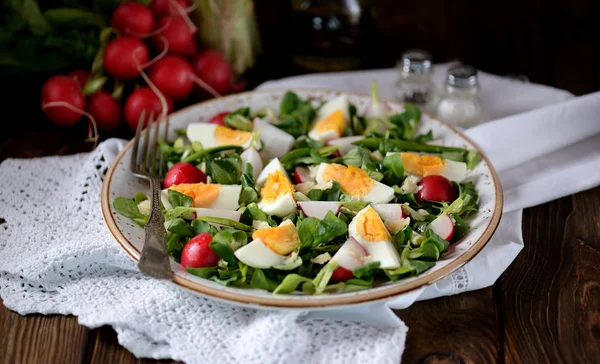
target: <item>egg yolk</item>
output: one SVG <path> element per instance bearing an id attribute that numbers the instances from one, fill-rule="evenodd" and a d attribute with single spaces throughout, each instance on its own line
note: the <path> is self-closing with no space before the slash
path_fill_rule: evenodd
<path id="1" fill-rule="evenodd" d="M 274 252 L 280 255 L 287 255 L 297 249 L 300 243 L 299 237 L 295 225 L 292 223 L 284 223 L 279 226 L 257 230 L 252 235 L 253 239 L 259 239 Z"/>
<path id="2" fill-rule="evenodd" d="M 346 193 L 354 197 L 361 197 L 366 195 L 373 187 L 375 183 L 373 179 L 371 179 L 365 171 L 355 166 L 346 166 L 338 164 L 330 164 L 325 169 L 322 176 L 323 181 L 326 182 L 333 180 L 339 183 L 342 190 Z"/>
<path id="3" fill-rule="evenodd" d="M 174 185 L 169 188 L 170 189 L 183 194 L 190 197 L 194 199 L 193 206 L 197 208 L 208 207 L 212 206 L 217 199 L 219 195 L 220 191 L 220 184 L 212 184 L 196 183 L 194 184 L 184 184 Z"/>
<path id="4" fill-rule="evenodd" d="M 437 156 L 433 156 L 427 155 L 421 156 L 415 153 L 410 153 L 400 152 L 405 171 L 408 173 L 421 176 L 435 175 L 439 175 L 443 170 L 445 166 L 445 161 L 441 158 Z"/>
<path id="5" fill-rule="evenodd" d="M 331 113 L 317 122 L 314 128 L 315 131 L 322 133 L 329 131 L 335 131 L 339 137 L 343 134 L 345 126 L 344 116 L 342 110 L 338 110 Z"/>
<path id="6" fill-rule="evenodd" d="M 294 193 L 294 190 L 292 185 L 285 174 L 280 170 L 274 172 L 269 174 L 265 183 L 261 190 L 261 194 L 263 201 L 271 203 L 281 196 L 286 195 L 290 195 Z"/>
<path id="7" fill-rule="evenodd" d="M 369 208 L 356 217 L 357 221 L 356 226 L 356 233 L 363 239 L 370 242 L 385 241 L 391 241 L 391 237 L 388 230 L 379 216 L 373 208 Z"/>
<path id="8" fill-rule="evenodd" d="M 242 145 L 249 141 L 252 136 L 252 132 L 231 129 L 225 126 L 217 125 L 215 129 L 214 135 L 215 139 L 219 145 Z"/>

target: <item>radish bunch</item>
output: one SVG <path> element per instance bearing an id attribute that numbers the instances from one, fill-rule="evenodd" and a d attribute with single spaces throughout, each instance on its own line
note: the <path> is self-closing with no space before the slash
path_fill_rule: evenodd
<path id="1" fill-rule="evenodd" d="M 72 126 L 85 116 L 90 119 L 91 126 L 108 132 L 118 129 L 125 122 L 134 131 L 142 114 L 166 115 L 177 108 L 177 104 L 193 100 L 190 98 L 217 97 L 237 90 L 233 85 L 232 68 L 223 56 L 215 50 L 199 48 L 197 42 L 197 28 L 187 15 L 192 11 L 190 0 L 153 0 L 149 7 L 136 2 L 124 2 L 115 8 L 111 17 L 111 27 L 104 30 L 100 35 L 101 47 L 90 70 L 74 70 L 68 75 L 57 75 L 47 80 L 42 89 L 41 98 L 42 109 L 52 122 L 60 126 Z"/>

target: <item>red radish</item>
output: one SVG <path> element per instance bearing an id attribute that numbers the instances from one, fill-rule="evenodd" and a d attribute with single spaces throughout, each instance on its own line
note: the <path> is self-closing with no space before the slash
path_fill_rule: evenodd
<path id="1" fill-rule="evenodd" d="M 333 201 L 301 201 L 297 203 L 307 217 L 314 217 L 323 220 L 329 211 L 333 212 L 336 216 L 341 208 L 341 203 Z"/>
<path id="2" fill-rule="evenodd" d="M 220 125 L 225 126 L 224 118 L 231 113 L 229 112 L 222 112 L 215 115 L 209 119 L 208 123 Z"/>
<path id="3" fill-rule="evenodd" d="M 458 192 L 456 186 L 451 181 L 444 177 L 439 175 L 428 175 L 430 176 L 423 177 L 418 184 L 420 188 L 417 194 L 417 200 L 422 201 L 450 202 L 454 201 L 458 196 Z"/>
<path id="4" fill-rule="evenodd" d="M 70 73 L 71 77 L 76 81 L 80 88 L 81 89 L 83 89 L 88 80 L 90 76 L 90 72 L 86 70 L 75 70 Z"/>
<path id="5" fill-rule="evenodd" d="M 332 260 L 335 260 L 339 265 L 337 269 L 333 272 L 332 279 L 338 281 L 345 280 L 353 278 L 352 271 L 354 269 L 365 264 L 365 259 L 368 255 L 367 251 L 365 250 L 357 240 L 352 237 L 350 237 L 340 248 L 333 257 Z"/>
<path id="6" fill-rule="evenodd" d="M 333 281 L 345 281 L 354 278 L 352 271 L 347 269 L 340 266 L 333 271 L 330 279 Z"/>
<path id="7" fill-rule="evenodd" d="M 163 184 L 164 188 L 168 188 L 174 185 L 186 183 L 207 183 L 207 178 L 204 172 L 193 165 L 189 163 L 182 162 L 178 162 L 171 167 L 167 172 L 164 179 Z"/>
<path id="8" fill-rule="evenodd" d="M 188 44 L 187 48 L 182 52 L 181 56 L 185 57 L 187 59 L 192 60 L 198 55 L 199 51 L 198 46 L 195 40 Z"/>
<path id="9" fill-rule="evenodd" d="M 354 148 L 356 148 L 356 146 L 352 144 L 354 142 L 360 140 L 364 138 L 364 136 L 350 136 L 348 137 L 344 137 L 340 138 L 332 139 L 327 142 L 327 145 L 334 146 L 332 145 L 336 145 L 340 148 L 338 150 L 339 154 L 344 155 Z"/>
<path id="10" fill-rule="evenodd" d="M 138 122 L 144 109 L 147 120 L 152 112 L 156 120 L 163 111 L 162 103 L 159 98 L 153 90 L 149 87 L 141 87 L 132 92 L 125 103 L 125 119 L 132 130 L 136 130 Z M 164 96 L 167 103 L 167 113 L 171 112 L 173 108 L 170 98 Z"/>
<path id="11" fill-rule="evenodd" d="M 156 23 L 155 28 L 164 28 L 160 34 L 152 37 L 151 40 L 151 45 L 156 52 L 162 52 L 167 47 L 168 49 L 167 54 L 185 55 L 189 51 L 190 43 L 195 41 L 194 38 L 194 32 L 186 22 L 184 19 L 179 16 L 170 16 L 168 17 L 160 18 Z M 161 38 L 162 35 L 166 40 L 166 45 Z"/>
<path id="12" fill-rule="evenodd" d="M 184 247 L 181 256 L 181 265 L 185 268 L 213 267 L 217 265 L 220 258 L 214 250 L 209 245 L 212 241 L 212 236 L 208 233 L 201 233 L 190 240 Z"/>
<path id="13" fill-rule="evenodd" d="M 454 224 L 452 220 L 447 213 L 443 213 L 430 223 L 429 226 L 432 230 L 432 231 L 443 239 L 449 241 L 452 239 L 454 231 Z"/>
<path id="14" fill-rule="evenodd" d="M 163 58 L 151 67 L 149 74 L 150 79 L 161 92 L 167 96 L 171 97 L 175 101 L 181 101 L 188 97 L 191 92 L 194 85 L 195 77 L 192 66 L 184 59 L 178 56 L 168 55 Z"/>
<path id="15" fill-rule="evenodd" d="M 116 7 L 112 15 L 112 25 L 119 33 L 138 37 L 142 37 L 152 31 L 154 26 L 154 17 L 152 12 L 148 7 L 136 2 L 125 2 Z"/>
<path id="16" fill-rule="evenodd" d="M 147 47 L 140 39 L 129 36 L 122 36 L 111 41 L 107 46 L 104 52 L 103 61 L 105 70 L 112 76 L 118 79 L 129 80 L 134 79 L 139 76 L 141 70 L 148 61 L 149 55 Z"/>
<path id="17" fill-rule="evenodd" d="M 293 175 L 296 182 L 297 183 L 305 183 L 307 182 L 316 183 L 315 179 L 311 176 L 309 169 L 305 167 L 298 166 L 294 168 L 294 173 Z"/>
<path id="18" fill-rule="evenodd" d="M 97 123 L 99 128 L 106 131 L 112 131 L 118 128 L 123 123 L 123 110 L 121 104 L 108 93 L 101 90 L 88 97 L 87 102 L 87 111 L 93 116 Z"/>
<path id="19" fill-rule="evenodd" d="M 257 179 L 264 166 L 262 158 L 258 152 L 254 147 L 251 147 L 242 152 L 240 156 L 242 160 L 242 171 L 245 172 L 247 163 L 253 166 L 253 177 L 255 181 Z"/>
<path id="20" fill-rule="evenodd" d="M 186 0 L 153 0 L 151 4 L 151 9 L 153 14 L 157 17 L 161 17 L 170 15 L 174 15 L 179 13 L 177 8 L 174 3 L 178 4 L 180 7 L 187 10 L 189 6 L 189 2 Z"/>
<path id="21" fill-rule="evenodd" d="M 231 67 L 225 58 L 216 50 L 204 50 L 195 59 L 193 63 L 194 70 L 197 76 L 205 82 L 220 95 L 227 93 L 230 89 L 232 80 L 232 71 Z M 205 90 L 200 92 L 207 96 L 206 90 Z"/>
<path id="22" fill-rule="evenodd" d="M 383 221 L 392 220 L 398 220 L 402 218 L 406 217 L 402 208 L 402 204 L 373 204 L 372 206 L 373 208 L 381 218 Z"/>
<path id="23" fill-rule="evenodd" d="M 70 126 L 75 124 L 81 119 L 85 105 L 85 99 L 77 82 L 72 77 L 59 75 L 51 78 L 45 83 L 42 89 L 41 96 L 42 109 L 50 120 L 57 125 L 64 126 Z M 57 106 L 56 102 L 64 103 L 72 106 Z"/>
<path id="24" fill-rule="evenodd" d="M 194 218 L 205 216 L 224 218 L 240 222 L 239 221 L 242 213 L 239 211 L 222 209 L 204 208 L 194 208 Z"/>

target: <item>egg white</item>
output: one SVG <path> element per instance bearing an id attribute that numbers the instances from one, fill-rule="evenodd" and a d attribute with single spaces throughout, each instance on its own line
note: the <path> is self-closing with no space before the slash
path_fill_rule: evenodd
<path id="1" fill-rule="evenodd" d="M 348 123 L 350 119 L 349 108 L 349 103 L 347 97 L 344 95 L 340 95 L 329 100 L 321 106 L 317 113 L 317 121 L 325 117 L 338 110 L 341 110 L 343 113 L 345 122 Z"/>
<path id="2" fill-rule="evenodd" d="M 289 176 L 281 164 L 278 158 L 274 158 L 269 162 L 259 174 L 256 179 L 255 184 L 258 189 L 262 188 L 268 177 L 268 175 L 277 171 L 281 171 L 289 180 Z"/>
<path id="3" fill-rule="evenodd" d="M 207 149 L 217 147 L 222 145 L 217 142 L 215 136 L 215 131 L 218 124 L 204 123 L 192 123 L 188 125 L 186 132 L 188 138 L 192 142 L 196 141 L 201 143 L 203 148 Z M 251 137 L 248 141 L 241 145 L 244 149 L 249 147 L 252 141 Z"/>
<path id="4" fill-rule="evenodd" d="M 312 139 L 322 142 L 326 142 L 332 139 L 336 139 L 340 137 L 340 135 L 334 130 L 328 130 L 321 132 L 319 132 L 314 129 L 310 131 L 309 130 L 308 136 Z"/>
<path id="5" fill-rule="evenodd" d="M 365 239 L 359 233 L 356 225 L 363 214 L 370 209 L 374 209 L 370 206 L 368 206 L 363 209 L 353 218 L 348 227 L 349 235 L 355 239 L 368 253 L 371 258 L 371 261 L 380 261 L 380 268 L 387 269 L 392 269 L 400 267 L 400 257 L 398 252 L 394 246 L 391 240 L 370 241 Z"/>
<path id="6" fill-rule="evenodd" d="M 394 198 L 394 189 L 380 182 L 373 180 L 374 184 L 370 191 L 363 196 L 357 197 L 354 199 L 366 202 L 377 203 L 386 203 L 390 201 Z M 323 176 L 327 167 L 329 164 L 325 163 L 321 163 L 317 170 L 315 180 L 320 184 L 325 182 Z"/>
<path id="7" fill-rule="evenodd" d="M 259 239 L 256 239 L 251 242 L 238 249 L 234 252 L 235 256 L 243 263 L 254 268 L 267 269 L 277 265 L 281 265 L 287 260 L 287 256 L 280 255 L 274 252 Z"/>
<path id="8" fill-rule="evenodd" d="M 241 185 L 220 185 L 219 194 L 215 201 L 211 205 L 203 208 L 217 209 L 236 210 L 239 208 L 239 196 L 242 189 Z M 168 189 L 163 189 L 160 194 L 161 200 L 166 210 L 174 209 L 168 200 Z"/>
<path id="9" fill-rule="evenodd" d="M 269 215 L 274 215 L 280 217 L 284 217 L 288 215 L 297 211 L 296 206 L 296 202 L 292 194 L 284 194 L 277 197 L 274 201 L 270 202 L 265 201 L 261 199 L 257 204 L 260 209 L 264 212 Z"/>

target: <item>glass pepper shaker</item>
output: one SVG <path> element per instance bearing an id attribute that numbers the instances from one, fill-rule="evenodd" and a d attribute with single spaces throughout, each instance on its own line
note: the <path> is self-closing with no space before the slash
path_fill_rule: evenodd
<path id="1" fill-rule="evenodd" d="M 396 101 L 404 103 L 411 103 L 417 105 L 425 112 L 434 113 L 439 97 L 439 92 L 432 79 L 432 66 L 431 55 L 426 51 L 418 49 L 413 49 L 402 54 L 402 57 L 398 64 L 400 74 L 395 85 L 395 97 Z"/>
<path id="2" fill-rule="evenodd" d="M 464 128 L 468 128 L 476 125 L 481 122 L 481 104 L 479 96 L 480 87 L 476 69 L 467 65 L 457 65 L 450 68 L 448 71 L 443 91 L 438 105 L 436 114 L 438 118 L 456 126 Z"/>

